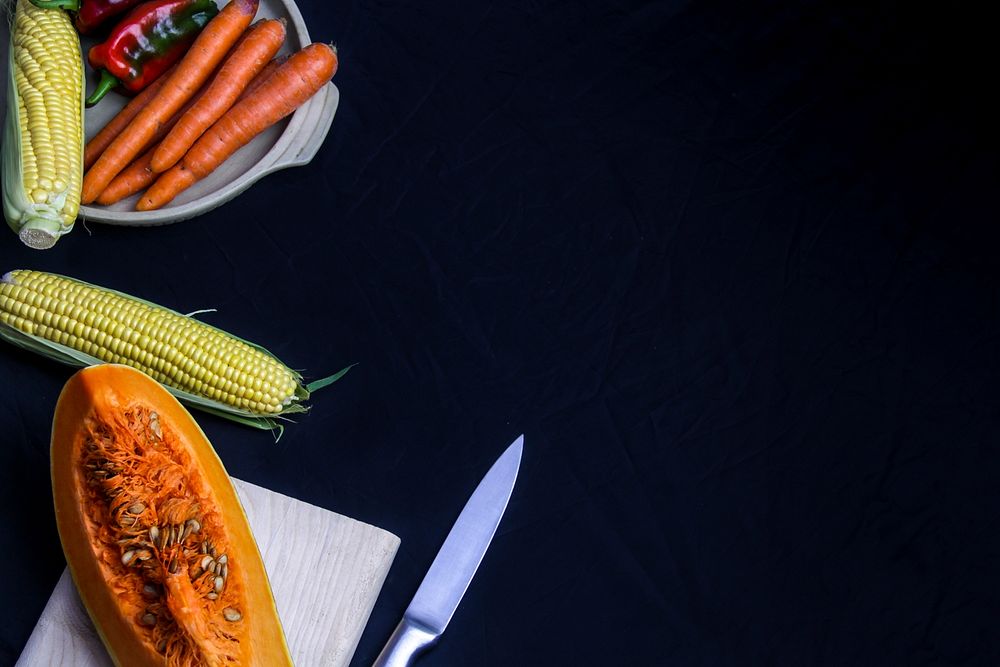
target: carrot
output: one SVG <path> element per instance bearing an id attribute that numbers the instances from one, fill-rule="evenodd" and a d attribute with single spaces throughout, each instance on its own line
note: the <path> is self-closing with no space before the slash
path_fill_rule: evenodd
<path id="1" fill-rule="evenodd" d="M 256 91 L 280 65 L 287 61 L 288 57 L 287 53 L 273 58 L 247 86 L 236 100 L 238 103 Z"/>
<path id="2" fill-rule="evenodd" d="M 226 60 L 219 71 L 198 102 L 189 110 L 166 136 L 154 153 L 151 164 L 154 172 L 162 172 L 174 165 L 200 136 L 233 105 L 240 94 L 282 46 L 285 38 L 285 20 L 269 19 L 260 24 Z"/>
<path id="3" fill-rule="evenodd" d="M 202 30 L 172 74 L 152 100 L 137 115 L 112 143 L 84 176 L 81 198 L 83 204 L 92 203 L 104 190 L 115 176 L 141 152 L 161 125 L 169 120 L 183 104 L 195 94 L 251 22 L 259 4 L 259 0 L 232 0 Z"/>
<path id="4" fill-rule="evenodd" d="M 157 179 L 157 173 L 152 170 L 151 165 L 152 157 L 160 142 L 188 110 L 202 98 L 205 93 L 204 87 L 190 100 L 165 124 L 160 127 L 148 145 L 148 149 L 139 157 L 134 160 L 112 180 L 96 201 L 100 205 L 109 206 L 142 190 L 152 184 Z M 231 49 L 235 50 L 254 31 L 263 19 L 250 26 L 250 27 Z M 273 72 L 273 66 L 277 58 L 270 62 L 255 80 L 267 72 Z M 244 93 L 251 88 L 248 86 Z"/>
<path id="5" fill-rule="evenodd" d="M 242 46 L 249 36 L 253 34 L 267 19 L 260 18 L 249 25 L 235 42 L 231 46 L 218 66 L 214 69 L 212 75 L 205 80 L 210 81 L 214 79 L 225 62 L 229 58 Z"/>
<path id="6" fill-rule="evenodd" d="M 84 159 L 84 169 L 89 169 L 112 142 L 116 136 L 122 132 L 130 122 L 153 98 L 163 86 L 175 66 L 174 65 L 137 95 L 92 138 L 85 146 Z"/>
<path id="7" fill-rule="evenodd" d="M 113 204 L 142 190 L 152 184 L 156 179 L 157 174 L 151 168 L 152 157 L 161 140 L 177 123 L 188 110 L 205 94 L 203 90 L 197 97 L 190 101 L 169 121 L 160 128 L 151 140 L 149 149 L 139 157 L 132 162 L 115 177 L 96 200 L 98 204 L 107 206 Z"/>
<path id="8" fill-rule="evenodd" d="M 133 98 L 129 102 L 85 147 L 84 169 L 89 169 L 111 143 L 117 135 L 123 131 L 143 107 L 147 105 L 164 85 L 175 68 L 175 64 L 162 73 L 154 82 Z M 265 19 L 261 19 L 249 27 L 232 48 L 234 51 L 243 42 L 248 34 L 252 33 L 256 26 Z M 157 133 L 150 143 L 158 143 L 166 131 Z M 187 111 L 188 105 L 183 108 L 179 113 Z M 213 72 L 213 76 L 218 73 L 218 68 Z"/>
<path id="9" fill-rule="evenodd" d="M 161 207 L 185 190 L 198 182 L 198 178 L 181 164 L 175 165 L 161 174 L 156 174 L 152 169 L 148 170 L 152 176 L 153 186 L 136 202 L 135 209 L 139 211 L 151 211 Z M 171 193 L 170 198 L 161 204 L 148 206 L 144 204 L 155 188 L 159 192 Z M 144 175 L 143 180 L 147 180 Z M 154 197 L 159 196 L 154 193 Z"/>
<path id="10" fill-rule="evenodd" d="M 161 141 L 191 107 L 199 101 L 205 92 L 204 87 L 176 113 L 168 122 L 160 126 L 156 133 L 147 145 L 148 149 L 139 157 L 134 160 L 113 179 L 95 201 L 100 205 L 109 206 L 146 188 L 156 180 L 157 174 L 151 168 L 151 162 L 153 154 Z M 236 49 L 263 19 L 250 27 L 232 48 Z M 217 68 L 213 76 L 219 72 Z"/>
<path id="11" fill-rule="evenodd" d="M 152 157 L 160 142 L 188 110 L 202 98 L 205 92 L 204 87 L 176 113 L 166 124 L 162 125 L 148 144 L 148 149 L 139 157 L 134 160 L 114 178 L 96 200 L 99 205 L 110 206 L 146 188 L 156 180 L 158 174 L 151 169 Z M 249 27 L 231 48 L 227 58 L 246 41 L 247 37 L 255 31 L 265 19 L 260 19 Z M 258 79 L 272 72 L 279 58 L 274 58 L 251 83 L 261 84 Z M 221 65 L 213 73 L 212 78 L 218 75 Z M 159 79 L 161 85 L 166 79 L 166 74 Z M 240 98 L 252 87 L 247 86 Z"/>
<path id="12" fill-rule="evenodd" d="M 252 22 L 234 43 L 226 54 L 226 58 L 231 57 L 234 52 L 243 45 L 247 38 L 251 35 L 264 23 L 269 19 L 261 18 Z M 217 69 L 215 73 L 219 72 Z"/>
<path id="13" fill-rule="evenodd" d="M 140 211 L 157 209 L 168 203 L 187 187 L 211 173 L 237 150 L 248 143 L 257 135 L 292 112 L 319 91 L 336 72 L 338 65 L 337 51 L 326 44 L 314 43 L 295 53 L 270 76 L 256 91 L 234 106 L 197 140 L 181 161 L 169 170 L 163 173 L 139 200 L 136 207 Z"/>
<path id="14" fill-rule="evenodd" d="M 159 174 L 155 182 L 137 202 L 136 207 L 137 211 L 154 210 L 161 207 L 199 180 L 182 162 L 163 173 Z"/>
<path id="15" fill-rule="evenodd" d="M 157 174 L 151 170 L 151 160 L 156 147 L 154 147 L 132 162 L 115 177 L 96 200 L 99 205 L 109 206 L 151 185 L 156 179 Z"/>

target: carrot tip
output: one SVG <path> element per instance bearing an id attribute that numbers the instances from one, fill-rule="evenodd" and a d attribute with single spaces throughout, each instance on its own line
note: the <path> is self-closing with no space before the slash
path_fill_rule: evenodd
<path id="1" fill-rule="evenodd" d="M 233 0 L 239 10 L 245 14 L 255 14 L 259 4 L 259 0 Z"/>

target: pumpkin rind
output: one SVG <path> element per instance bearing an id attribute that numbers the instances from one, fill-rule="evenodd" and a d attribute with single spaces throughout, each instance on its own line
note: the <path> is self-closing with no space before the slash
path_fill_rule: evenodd
<path id="1" fill-rule="evenodd" d="M 65 384 L 56 406 L 51 445 L 51 467 L 56 521 L 65 555 L 81 598 L 115 664 L 131 667 L 150 665 L 291 665 L 289 654 L 264 567 L 240 501 L 222 463 L 198 425 L 176 399 L 144 373 L 123 365 L 101 365 L 80 370 Z M 179 453 L 177 461 L 186 474 L 184 485 L 193 495 L 182 502 L 204 511 L 205 535 L 225 545 L 227 557 L 225 590 L 218 594 L 218 604 L 196 597 L 203 608 L 183 609 L 179 602 L 186 595 L 200 596 L 197 584 L 211 585 L 212 572 L 202 570 L 192 583 L 183 555 L 190 555 L 188 535 L 183 548 L 161 536 L 147 549 L 118 554 L 111 537 L 121 537 L 115 515 L 139 524 L 139 517 L 125 516 L 126 510 L 95 507 L 95 495 L 113 484 L 101 476 L 99 488 L 87 463 L 99 447 L 110 448 L 108 436 L 95 442 L 94 429 L 127 415 L 152 414 L 162 435 L 154 453 Z M 170 662 L 159 652 L 143 622 L 141 587 L 143 573 L 158 573 L 161 566 L 163 579 L 153 620 L 163 619 L 157 633 L 170 633 L 170 647 L 181 646 L 187 653 L 173 654 L 185 660 Z M 224 629 L 228 638 L 222 640 L 230 659 L 210 658 L 214 644 L 207 642 L 204 649 L 184 648 L 204 645 L 183 631 L 185 612 L 193 627 L 205 629 L 205 622 Z M 137 552 L 146 558 L 139 569 L 118 563 L 132 560 Z M 238 599 L 238 613 L 231 607 L 222 607 L 223 599 Z M 134 460 L 143 451 L 139 446 L 122 454 Z M 156 502 L 170 502 L 151 497 L 149 512 L 156 514 Z M 123 471 L 121 480 L 142 486 Z M 171 507 L 162 508 L 164 516 L 170 516 Z M 178 554 L 170 564 L 169 554 Z"/>

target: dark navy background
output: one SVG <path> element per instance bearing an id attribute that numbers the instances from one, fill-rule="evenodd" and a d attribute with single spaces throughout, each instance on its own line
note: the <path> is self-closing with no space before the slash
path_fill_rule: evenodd
<path id="1" fill-rule="evenodd" d="M 198 415 L 233 475 L 385 528 L 403 543 L 353 662 L 369 665 L 394 626 L 467 497 L 498 454 L 521 431 L 527 435 L 521 474 L 506 516 L 464 603 L 426 665 L 1000 665 L 1000 305 L 998 262 L 995 35 L 969 5 L 874 2 L 425 2 L 300 0 L 312 35 L 340 46 L 342 105 L 313 165 L 271 175 L 237 200 L 196 220 L 156 229 L 78 228 L 49 252 L 33 252 L 0 235 L 0 269 L 35 268 L 62 272 L 187 311 L 215 307 L 205 320 L 266 346 L 314 378 L 358 362 L 346 379 L 316 395 L 312 411 L 275 443 L 270 435 Z M 14 663 L 64 566 L 51 511 L 47 441 L 54 401 L 70 370 L 4 346 L 0 351 L 0 664 Z"/>

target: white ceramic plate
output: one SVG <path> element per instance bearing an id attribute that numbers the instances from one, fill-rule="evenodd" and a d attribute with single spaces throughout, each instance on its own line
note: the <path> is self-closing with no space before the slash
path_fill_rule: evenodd
<path id="1" fill-rule="evenodd" d="M 133 209 L 139 194 L 108 207 L 95 205 L 81 206 L 79 220 L 121 225 L 144 226 L 168 224 L 200 215 L 234 198 L 264 176 L 280 169 L 308 164 L 315 155 L 331 126 L 339 101 L 339 90 L 331 82 L 289 117 L 268 129 L 233 155 L 213 173 L 184 192 L 161 210 L 138 212 Z M 261 0 L 257 18 L 285 18 L 287 22 L 287 37 L 281 53 L 293 52 L 312 42 L 300 13 L 292 0 Z M 88 140 L 126 104 L 128 98 L 112 91 L 99 104 L 85 112 L 85 133 Z M 2 63 L 6 69 L 6 47 L 9 37 L 5 25 L 1 35 L 4 45 Z M 87 64 L 88 94 L 98 79 Z M 95 41 L 85 37 L 81 42 L 85 53 Z M 6 86 L 0 84 L 0 102 L 5 106 Z M 220 8 L 228 3 L 224 0 L 216 0 Z"/>

